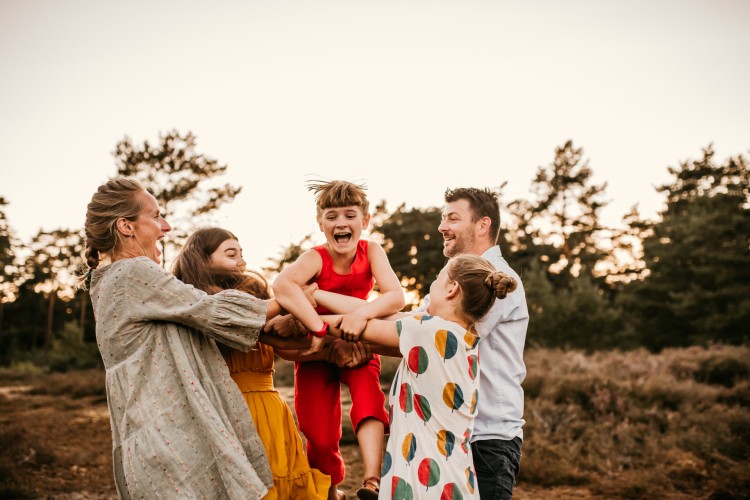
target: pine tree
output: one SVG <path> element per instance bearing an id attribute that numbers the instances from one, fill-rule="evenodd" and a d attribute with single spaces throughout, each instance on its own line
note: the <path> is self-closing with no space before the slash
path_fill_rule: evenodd
<path id="1" fill-rule="evenodd" d="M 602 199 L 606 184 L 592 184 L 592 171 L 587 160 L 583 160 L 583 148 L 576 148 L 570 140 L 556 149 L 554 161 L 546 167 L 539 167 L 531 188 L 536 195 L 536 201 L 517 200 L 508 206 L 514 222 L 508 236 L 515 259 L 522 271 L 530 268 L 532 262 L 537 261 L 547 269 L 548 275 L 558 290 L 568 288 L 572 279 L 580 275 L 596 278 L 595 266 L 608 254 L 598 244 L 599 234 L 605 229 L 599 222 L 599 212 L 606 204 Z"/>
<path id="2" fill-rule="evenodd" d="M 750 223 L 749 169 L 747 160 L 742 156 L 731 158 L 723 165 L 715 164 L 713 148 L 708 146 L 700 160 L 682 162 L 678 168 L 669 168 L 675 180 L 658 188 L 667 195 L 667 205 L 661 216 L 661 221 L 652 226 L 653 233 L 644 240 L 644 260 L 649 273 L 643 282 L 635 283 L 627 290 L 624 304 L 640 318 L 640 333 L 645 344 L 655 350 L 665 346 L 712 342 L 741 343 L 750 339 Z"/>
<path id="3" fill-rule="evenodd" d="M 227 184 L 204 188 L 206 182 L 226 172 L 227 165 L 219 165 L 218 161 L 196 152 L 196 137 L 190 132 L 182 134 L 175 130 L 159 135 L 159 143 L 153 146 L 146 140 L 142 146 L 135 145 L 127 136 L 117 144 L 114 152 L 118 176 L 130 176 L 138 178 L 155 197 L 164 211 L 166 220 L 179 213 L 178 209 L 184 205 L 185 209 L 182 214 L 192 218 L 210 213 L 225 203 L 233 200 L 242 188 Z M 185 238 L 188 229 L 184 224 L 180 229 L 174 227 L 168 238 L 178 246 Z M 163 265 L 166 265 L 166 243 L 162 240 Z"/>
<path id="4" fill-rule="evenodd" d="M 378 208 L 382 222 L 372 231 L 382 235 L 384 248 L 387 253 L 391 266 L 407 291 L 416 293 L 415 304 L 429 292 L 429 287 L 447 261 L 442 252 L 442 236 L 437 228 L 440 224 L 442 212 L 440 208 L 432 207 L 424 209 L 413 208 L 407 211 L 404 204 L 399 205 L 392 213 L 388 214 L 384 202 Z"/>

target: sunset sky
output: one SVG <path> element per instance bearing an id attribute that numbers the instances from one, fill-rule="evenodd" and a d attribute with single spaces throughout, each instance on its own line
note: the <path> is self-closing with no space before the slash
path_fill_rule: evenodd
<path id="1" fill-rule="evenodd" d="M 701 149 L 713 141 L 719 161 L 750 150 L 750 2 L 741 0 L 587 1 L 502 2 L 498 1 L 304 1 L 131 2 L 4 0 L 0 3 L 0 192 L 10 203 L 5 212 L 16 235 L 26 242 L 40 229 L 81 228 L 86 206 L 96 187 L 114 174 L 113 146 L 126 135 L 138 143 L 174 128 L 198 136 L 198 151 L 229 165 L 223 181 L 244 187 L 236 201 L 218 211 L 214 221 L 239 235 L 251 267 L 259 268 L 288 244 L 316 231 L 314 201 L 304 182 L 313 178 L 364 181 L 372 204 L 385 199 L 391 209 L 404 202 L 410 207 L 440 206 L 445 187 L 506 185 L 504 201 L 530 197 L 529 186 L 538 167 L 552 162 L 555 147 L 570 139 L 584 150 L 597 182 L 608 182 L 604 222 L 614 226 L 635 203 L 647 217 L 656 215 L 664 200 L 653 187 L 670 179 L 666 167 L 701 155 Z"/>

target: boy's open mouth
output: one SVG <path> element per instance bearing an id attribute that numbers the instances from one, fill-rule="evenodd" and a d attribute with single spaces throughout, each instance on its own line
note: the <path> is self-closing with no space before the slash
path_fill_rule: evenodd
<path id="1" fill-rule="evenodd" d="M 352 234 L 353 233 L 347 232 L 337 232 L 339 233 L 334 233 L 334 238 L 337 243 L 346 243 L 350 241 Z"/>

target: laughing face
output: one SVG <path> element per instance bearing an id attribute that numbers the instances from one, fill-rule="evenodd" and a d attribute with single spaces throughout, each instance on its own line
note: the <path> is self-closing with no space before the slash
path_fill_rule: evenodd
<path id="1" fill-rule="evenodd" d="M 158 246 L 159 240 L 163 239 L 166 233 L 171 231 L 171 227 L 167 221 L 162 217 L 160 208 L 156 199 L 149 192 L 143 191 L 138 194 L 141 199 L 142 208 L 137 218 L 132 224 L 134 238 L 144 255 L 148 257 L 158 264 L 161 264 L 161 252 Z"/>
<path id="2" fill-rule="evenodd" d="M 468 201 L 464 199 L 459 199 L 452 202 L 446 203 L 441 216 L 441 222 L 438 228 L 444 239 L 444 244 L 443 252 L 446 257 L 452 257 L 461 253 L 482 253 L 476 251 L 477 241 L 477 229 L 478 223 L 473 220 L 473 214 Z"/>
<path id="3" fill-rule="evenodd" d="M 351 252 L 356 250 L 356 246 L 361 236 L 362 231 L 368 227 L 370 217 L 369 214 L 365 215 L 359 206 L 347 206 L 343 207 L 328 208 L 323 210 L 318 219 L 320 229 L 325 235 L 330 249 L 334 252 L 342 254 Z"/>
<path id="4" fill-rule="evenodd" d="M 217 249 L 209 256 L 209 262 L 212 269 L 225 272 L 235 272 L 237 271 L 244 272 L 246 268 L 246 262 L 243 257 L 242 248 L 237 240 L 230 238 L 221 243 Z"/>

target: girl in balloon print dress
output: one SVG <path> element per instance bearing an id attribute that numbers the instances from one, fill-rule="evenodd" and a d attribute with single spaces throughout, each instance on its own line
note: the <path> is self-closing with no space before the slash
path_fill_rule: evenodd
<path id="1" fill-rule="evenodd" d="M 458 499 L 479 498 L 469 443 L 477 408 L 479 375 L 478 344 L 480 340 L 473 327 L 488 311 L 496 298 L 501 299 L 516 288 L 516 281 L 506 274 L 498 272 L 482 257 L 463 254 L 450 259 L 430 288 L 430 301 L 425 314 L 401 317 L 395 321 L 370 320 L 361 336 L 362 340 L 398 349 L 403 358 L 394 378 L 389 395 L 390 434 L 383 463 L 380 498 L 407 499 L 425 498 Z M 333 305 L 327 292 L 315 292 L 315 300 Z M 335 335 L 337 330 L 333 327 L 329 330 Z M 330 320 L 335 324 L 336 316 Z"/>

